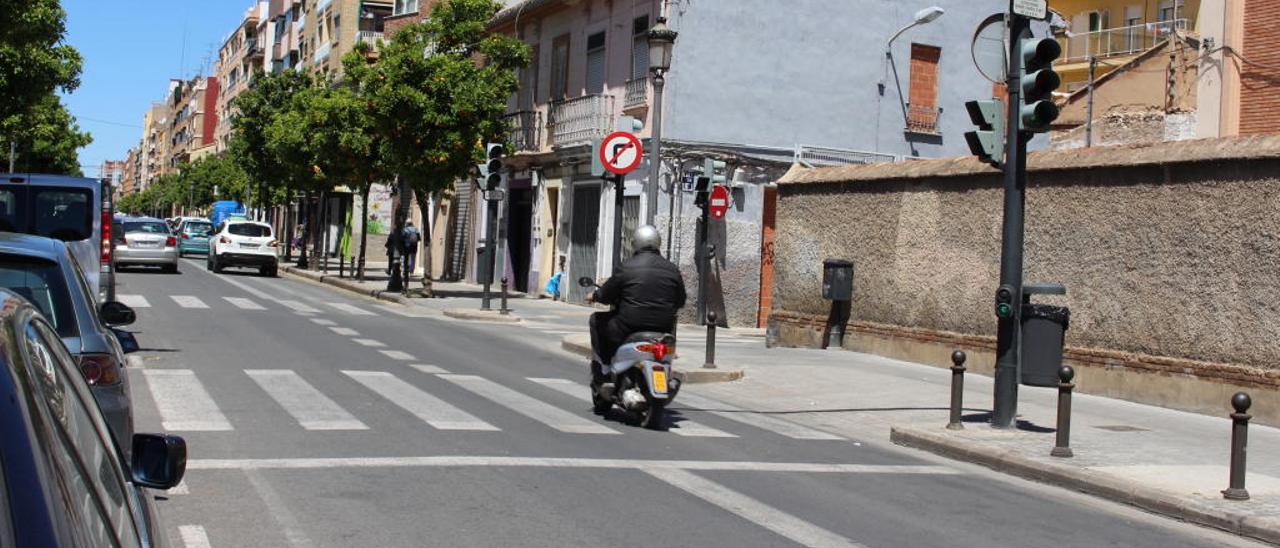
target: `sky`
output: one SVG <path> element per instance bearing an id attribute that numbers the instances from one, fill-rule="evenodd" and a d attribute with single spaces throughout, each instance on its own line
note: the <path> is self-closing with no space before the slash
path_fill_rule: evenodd
<path id="1" fill-rule="evenodd" d="M 93 143 L 79 152 L 79 161 L 86 176 L 96 176 L 103 160 L 124 160 L 129 148 L 136 146 L 141 138 L 143 115 L 152 102 L 164 99 L 169 79 L 196 75 L 212 73 L 219 48 L 225 38 L 240 22 L 253 0 L 62 0 L 67 15 L 67 42 L 78 49 L 84 59 L 81 86 L 63 99 L 83 130 L 92 133 Z"/>

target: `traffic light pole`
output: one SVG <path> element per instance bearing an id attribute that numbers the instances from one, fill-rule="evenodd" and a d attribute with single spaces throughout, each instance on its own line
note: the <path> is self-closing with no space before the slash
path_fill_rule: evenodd
<path id="1" fill-rule="evenodd" d="M 1021 134 L 1021 96 L 1020 73 L 1023 59 L 1019 37 L 1030 28 L 1030 19 L 1010 13 L 1009 73 L 1007 77 L 1008 109 L 1004 174 L 1004 195 L 1000 284 L 1002 288 L 1010 288 L 1012 292 L 1012 313 L 998 317 L 997 354 L 994 388 L 994 401 L 991 425 L 996 428 L 1010 428 L 1014 423 L 1017 410 L 1019 363 L 1018 342 L 1020 338 L 1021 299 L 1022 289 L 1026 168 L 1026 143 Z"/>
<path id="2" fill-rule="evenodd" d="M 622 250 L 623 214 L 624 210 L 625 190 L 625 175 L 615 174 L 613 178 L 615 189 L 615 195 L 613 227 L 613 253 L 612 270 L 615 275 L 621 269 L 621 265 L 623 261 Z"/>

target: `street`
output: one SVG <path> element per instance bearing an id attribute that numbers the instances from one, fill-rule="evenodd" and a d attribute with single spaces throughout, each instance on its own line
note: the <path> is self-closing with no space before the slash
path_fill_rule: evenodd
<path id="1" fill-rule="evenodd" d="M 566 321 L 548 317 L 514 326 L 446 320 L 423 309 L 364 299 L 292 278 L 269 279 L 234 270 L 219 276 L 205 271 L 203 262 L 187 259 L 178 275 L 133 270 L 118 275 L 118 298 L 139 312 L 134 330 L 143 348 L 130 371 L 138 432 L 169 431 L 185 436 L 190 449 L 187 479 L 157 502 L 170 539 L 177 546 L 637 546 L 658 543 L 683 546 L 1213 546 L 1249 544 L 1242 539 L 916 453 L 846 439 L 770 416 L 767 421 L 732 420 L 746 411 L 699 397 L 697 385 L 688 386 L 675 403 L 668 432 L 631 427 L 614 416 L 596 417 L 587 402 L 582 359 L 557 349 Z"/>

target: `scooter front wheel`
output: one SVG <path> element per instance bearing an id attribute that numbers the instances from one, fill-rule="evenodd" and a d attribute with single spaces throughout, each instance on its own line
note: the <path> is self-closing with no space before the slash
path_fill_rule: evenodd
<path id="1" fill-rule="evenodd" d="M 593 412 L 598 415 L 602 415 L 609 411 L 612 406 L 612 401 L 601 396 L 599 392 L 599 385 L 593 382 L 590 386 Z"/>

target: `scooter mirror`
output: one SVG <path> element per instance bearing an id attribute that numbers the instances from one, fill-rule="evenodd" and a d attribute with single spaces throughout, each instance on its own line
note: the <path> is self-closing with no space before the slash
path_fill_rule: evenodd
<path id="1" fill-rule="evenodd" d="M 587 276 L 583 276 L 578 279 L 578 284 L 582 287 L 590 287 L 596 285 L 593 279 Z"/>

